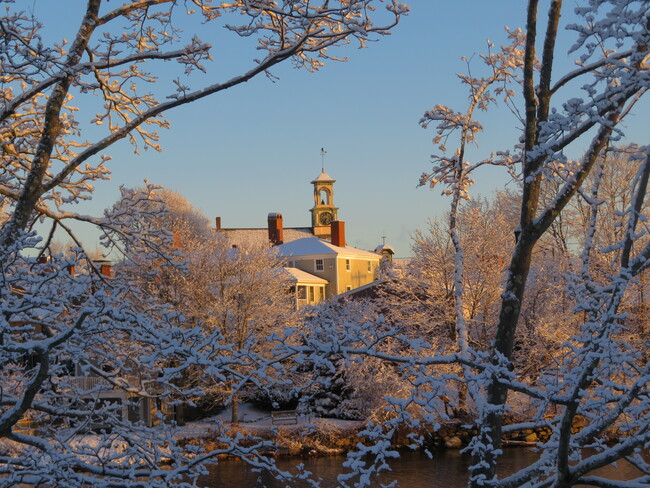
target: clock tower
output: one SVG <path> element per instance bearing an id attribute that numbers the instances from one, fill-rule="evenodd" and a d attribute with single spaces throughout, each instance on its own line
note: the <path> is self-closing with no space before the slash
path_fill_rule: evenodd
<path id="1" fill-rule="evenodd" d="M 314 206 L 311 210 L 312 218 L 312 228 L 315 236 L 323 238 L 331 236 L 331 221 L 338 220 L 338 208 L 334 206 L 333 197 L 333 184 L 336 180 L 333 179 L 328 175 L 323 170 L 319 176 L 311 182 L 314 187 Z"/>

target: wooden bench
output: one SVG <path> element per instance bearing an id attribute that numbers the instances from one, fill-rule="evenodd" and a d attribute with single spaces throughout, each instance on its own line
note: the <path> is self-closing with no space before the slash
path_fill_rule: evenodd
<path id="1" fill-rule="evenodd" d="M 281 410 L 277 411 L 271 411 L 272 420 L 272 424 L 283 424 L 281 423 L 290 424 L 298 424 L 298 414 L 296 410 Z"/>

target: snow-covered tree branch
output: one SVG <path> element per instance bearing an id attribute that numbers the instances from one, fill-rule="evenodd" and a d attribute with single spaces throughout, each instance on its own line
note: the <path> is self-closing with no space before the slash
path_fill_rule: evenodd
<path id="1" fill-rule="evenodd" d="M 219 448 L 212 451 L 181 449 L 174 436 L 175 426 L 167 423 L 176 404 L 203 396 L 206 391 L 186 379 L 200 369 L 212 378 L 229 380 L 232 392 L 256 377 L 268 361 L 260 344 L 266 318 L 252 298 L 254 278 L 227 297 L 239 306 L 239 328 L 210 326 L 211 313 L 193 314 L 199 307 L 174 310 L 172 279 L 194 280 L 191 252 L 175 248 L 173 230 L 156 225 L 167 213 L 151 184 L 140 191 L 122 190 L 122 201 L 100 217 L 76 214 L 70 205 L 91 198 L 95 183 L 109 178 L 110 147 L 123 138 L 138 148 L 160 150 L 157 131 L 169 125 L 162 114 L 243 83 L 261 74 L 272 77 L 271 69 L 284 61 L 315 72 L 328 60 L 344 60 L 338 48 L 387 35 L 409 9 L 395 0 L 313 1 L 239 1 L 229 2 L 160 0 L 122 1 L 88 0 L 79 5 L 77 30 L 55 41 L 34 13 L 11 1 L 4 2 L 0 22 L 0 262 L 0 443 L 0 485 L 39 484 L 74 486 L 166 486 L 184 483 L 202 471 L 200 465 L 226 453 L 285 477 L 261 452 L 269 443 L 230 434 L 217 424 Z M 258 54 L 239 74 L 224 75 L 214 67 L 211 51 L 219 27 L 241 42 L 255 41 Z M 106 250 L 123 261 L 119 270 L 90 258 L 67 220 L 75 220 L 99 227 Z M 55 229 L 64 229 L 77 245 L 66 256 L 47 251 Z M 31 231 L 37 221 L 51 221 L 50 236 L 44 242 Z M 134 287 L 133 265 L 153 281 Z M 207 32 L 205 41 L 183 32 L 179 27 Z M 232 348 L 232 331 L 237 330 L 241 348 Z M 249 278 L 268 271 L 251 266 Z M 246 303 L 240 290 L 247 285 L 250 299 Z M 240 275 L 223 276 L 228 285 Z M 203 291 L 218 294 L 204 283 Z"/>
<path id="2" fill-rule="evenodd" d="M 362 47 L 373 36 L 388 34 L 408 8 L 396 1 L 386 2 L 384 12 L 375 12 L 376 1 L 364 0 L 337 4 L 305 2 L 236 2 L 232 3 L 192 2 L 193 10 L 184 8 L 175 1 L 131 2 L 118 7 L 97 0 L 87 2 L 87 8 L 70 47 L 66 48 L 66 40 L 49 47 L 42 41 L 40 21 L 26 12 L 10 8 L 0 23 L 5 38 L 0 55 L 3 61 L 0 122 L 5 177 L 2 181 L 2 196 L 11 198 L 12 218 L 2 231 L 2 242 L 10 242 L 13 233 L 28 226 L 39 202 L 43 208 L 48 201 L 56 207 L 88 197 L 93 181 L 107 177 L 106 154 L 93 166 L 88 163 L 125 136 L 134 144 L 159 150 L 157 132 L 149 127 L 168 127 L 162 113 L 241 84 L 286 60 L 291 60 L 295 66 L 317 71 L 325 60 L 341 59 L 331 51 L 356 39 Z M 152 94 L 152 85 L 159 79 L 153 74 L 158 61 L 177 61 L 182 77 L 196 70 L 208 72 L 207 63 L 211 62 L 210 45 L 195 38 L 185 39 L 173 21 L 180 16 L 205 21 L 213 29 L 223 25 L 235 35 L 257 38 L 262 57 L 253 61 L 244 73 L 222 81 L 210 80 L 202 86 L 189 86 L 196 78 L 176 82 L 174 91 Z M 90 122 L 105 128 L 105 134 L 95 141 L 84 138 L 84 125 L 88 120 L 77 120 L 75 103 L 99 95 L 104 102 Z M 374 12 L 382 23 L 376 23 L 370 15 Z M 168 49 L 184 42 L 183 49 Z"/>
<path id="3" fill-rule="evenodd" d="M 425 113 L 420 124 L 435 127 L 434 143 L 442 154 L 432 156 L 433 169 L 422 176 L 420 184 L 441 185 L 451 200 L 446 226 L 436 222 L 429 239 L 419 236 L 417 247 L 430 253 L 418 257 L 410 273 L 410 290 L 393 289 L 396 299 L 378 304 L 385 321 L 341 327 L 351 332 L 332 343 L 309 342 L 313 363 L 335 350 L 353 362 L 356 356 L 370 355 L 390 362 L 406 388 L 387 399 L 392 418 L 363 432 L 367 443 L 348 459 L 351 472 L 339 480 L 347 484 L 352 478 L 365 487 L 396 453 L 389 446 L 399 425 L 406 423 L 416 430 L 432 429 L 449 415 L 442 408 L 442 398 L 459 405 L 463 388 L 469 393 L 465 406 L 479 432 L 466 449 L 474 456 L 470 487 L 498 486 L 567 487 L 583 484 L 608 487 L 642 486 L 648 482 L 650 467 L 641 454 L 648 446 L 647 288 L 644 273 L 648 266 L 647 181 L 647 140 L 625 148 L 615 146 L 624 136 L 624 124 L 650 86 L 648 59 L 650 8 L 647 2 L 632 0 L 589 0 L 574 8 L 579 20 L 567 27 L 578 35 L 570 52 L 579 67 L 565 74 L 557 74 L 558 36 L 567 7 L 561 0 L 550 0 L 544 13 L 538 0 L 527 3 L 527 23 L 523 32 L 511 31 L 511 43 L 498 54 L 484 55 L 487 75 L 479 77 L 473 65 L 460 79 L 469 89 L 469 105 L 464 111 L 440 105 Z M 487 171 L 490 166 L 505 166 L 514 179 L 517 218 L 504 217 L 507 240 L 481 244 L 481 237 L 462 230 L 471 225 L 470 187 L 475 170 Z M 521 136 L 510 149 L 471 162 L 467 144 L 478 142 L 482 128 L 478 109 L 494 109 L 499 98 L 521 121 Z M 478 255 L 493 253 L 503 274 L 496 279 L 500 295 L 492 312 L 486 307 L 487 341 L 475 341 L 471 304 Z M 504 433 L 533 428 L 549 430 L 548 440 L 535 439 L 541 454 L 539 460 L 511 476 L 497 477 Z M 600 477 L 594 470 L 624 458 L 638 469 L 638 477 L 625 483 Z M 453 343 L 439 336 L 430 342 L 408 336 L 427 330 L 448 331 L 450 314 L 454 323 Z M 613 184 L 612 175 L 624 167 L 630 168 L 629 179 Z M 374 331 L 372 348 L 363 348 L 366 339 L 360 332 Z M 401 314 L 392 310 L 410 296 Z M 614 185 L 618 191 L 613 197 L 604 190 Z M 520 420 L 504 426 L 507 417 Z M 332 326 L 324 324 L 317 337 Z M 488 273 L 486 262 L 478 269 Z"/>

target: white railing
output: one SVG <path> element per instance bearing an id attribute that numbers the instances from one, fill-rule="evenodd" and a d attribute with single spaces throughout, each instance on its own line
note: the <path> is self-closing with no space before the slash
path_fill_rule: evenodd
<path id="1" fill-rule="evenodd" d="M 93 389 L 99 386 L 108 387 L 113 387 L 108 381 L 101 377 L 96 376 L 92 376 L 84 377 L 78 376 L 76 377 L 68 377 L 67 380 L 68 384 L 72 387 L 81 390 L 88 390 Z"/>

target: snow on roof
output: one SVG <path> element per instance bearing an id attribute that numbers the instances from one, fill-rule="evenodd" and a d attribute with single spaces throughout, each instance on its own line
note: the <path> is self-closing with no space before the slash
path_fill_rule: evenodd
<path id="1" fill-rule="evenodd" d="M 337 181 L 333 179 L 327 174 L 323 170 L 320 174 L 316 179 L 312 181 L 312 183 L 317 182 L 333 182 Z"/>
<path id="2" fill-rule="evenodd" d="M 269 245 L 269 237 L 267 228 L 224 228 L 216 232 L 222 232 L 230 244 L 234 244 L 241 247 L 248 246 L 256 246 L 261 247 Z M 291 242 L 291 241 L 313 235 L 310 227 L 303 228 L 283 228 L 283 236 L 284 242 Z"/>
<path id="3" fill-rule="evenodd" d="M 330 254 L 377 259 L 381 259 L 379 255 L 375 253 L 354 248 L 349 246 L 343 247 L 336 246 L 331 243 L 315 237 L 308 237 L 299 239 L 277 246 L 278 256 L 285 257 L 298 256 L 319 255 Z"/>
<path id="4" fill-rule="evenodd" d="M 383 244 L 378 246 L 377 246 L 374 251 L 374 252 L 379 253 L 381 253 L 381 251 L 385 250 L 391 253 L 391 254 L 395 254 L 395 251 L 393 247 L 389 245 L 385 244 Z"/>
<path id="5" fill-rule="evenodd" d="M 327 280 L 304 271 L 293 267 L 285 267 L 282 269 L 291 276 L 290 281 L 294 283 L 301 283 L 324 284 L 329 284 L 328 280 Z"/>

